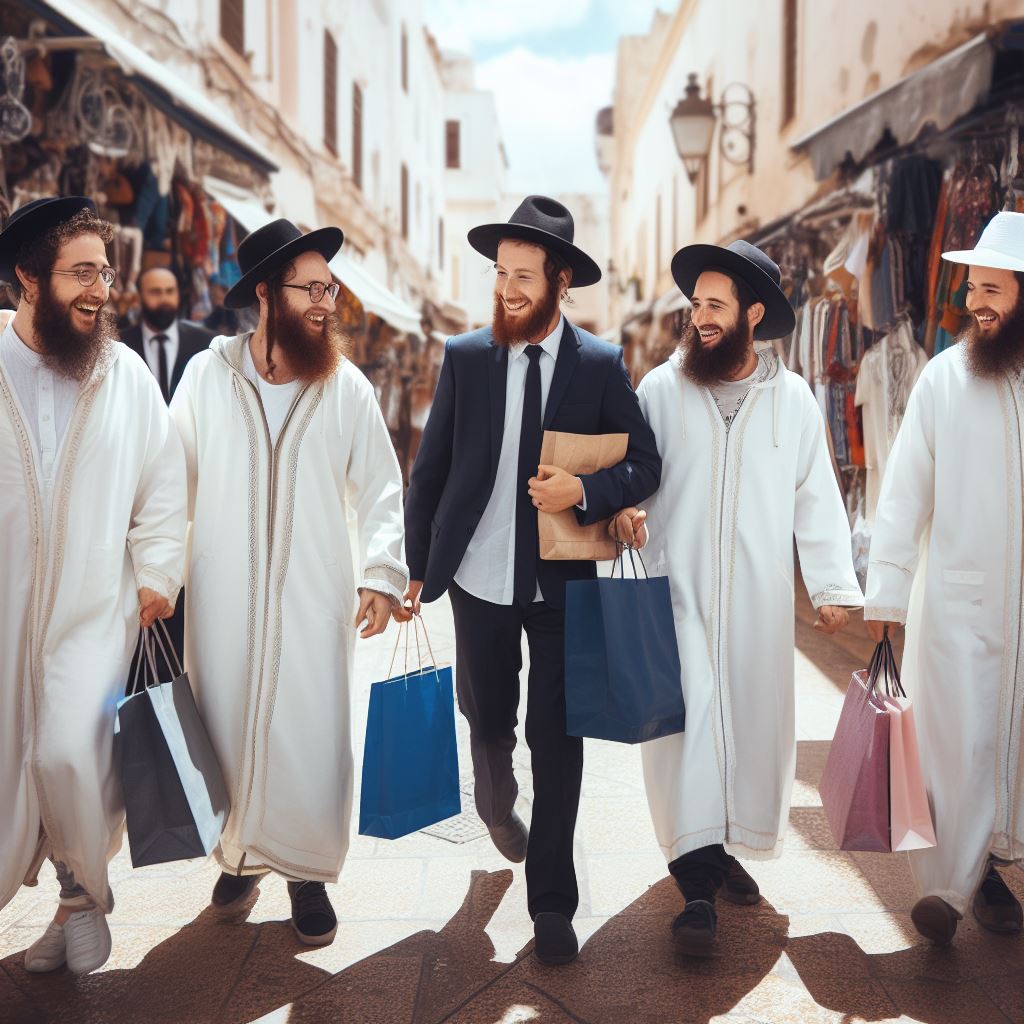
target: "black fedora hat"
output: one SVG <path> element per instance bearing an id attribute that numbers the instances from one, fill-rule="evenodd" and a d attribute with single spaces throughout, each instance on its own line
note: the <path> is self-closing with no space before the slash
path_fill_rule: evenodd
<path id="1" fill-rule="evenodd" d="M 12 213 L 0 235 L 0 277 L 10 281 L 14 279 L 14 270 L 19 252 L 25 243 L 72 218 L 77 213 L 85 209 L 96 215 L 96 207 L 90 198 L 79 196 L 36 199 L 22 206 Z"/>
<path id="2" fill-rule="evenodd" d="M 781 338 L 791 333 L 795 325 L 795 314 L 780 286 L 781 274 L 778 265 L 759 248 L 743 240 L 738 240 L 725 247 L 708 244 L 694 244 L 683 248 L 676 253 L 671 264 L 672 275 L 678 287 L 687 298 L 691 298 L 698 277 L 706 270 L 723 272 L 741 280 L 765 307 L 765 315 L 754 331 L 754 338 L 764 340 Z"/>
<path id="3" fill-rule="evenodd" d="M 467 237 L 472 247 L 490 260 L 496 260 L 499 241 L 509 238 L 532 242 L 555 254 L 567 264 L 573 273 L 570 287 L 581 287 L 597 283 L 602 277 L 600 268 L 595 261 L 573 243 L 574 225 L 572 215 L 564 205 L 549 197 L 533 195 L 525 198 L 506 223 L 480 225 L 471 229 Z"/>
<path id="4" fill-rule="evenodd" d="M 239 243 L 237 255 L 242 277 L 226 294 L 223 301 L 226 308 L 242 308 L 253 305 L 257 301 L 256 287 L 302 253 L 309 251 L 319 252 L 328 262 L 338 252 L 344 242 L 344 234 L 339 227 L 326 227 L 304 234 L 290 221 L 281 217 L 250 233 Z"/>

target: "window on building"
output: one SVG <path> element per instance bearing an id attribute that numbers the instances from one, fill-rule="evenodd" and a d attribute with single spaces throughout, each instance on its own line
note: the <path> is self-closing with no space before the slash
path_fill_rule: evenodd
<path id="1" fill-rule="evenodd" d="M 401 30 L 401 52 L 400 56 L 401 68 L 401 83 L 403 91 L 408 93 L 409 89 L 408 82 L 408 33 L 405 25 L 403 24 Z"/>
<path id="2" fill-rule="evenodd" d="M 403 163 L 401 166 L 400 179 L 401 223 L 401 232 L 403 239 L 408 240 L 409 236 L 409 178 L 407 165 Z"/>
<path id="3" fill-rule="evenodd" d="M 220 0 L 219 8 L 220 16 L 220 35 L 228 45 L 240 55 L 245 56 L 245 45 L 244 18 L 245 10 L 244 0 Z"/>
<path id="4" fill-rule="evenodd" d="M 444 222 L 443 218 L 438 218 L 438 268 L 443 271 L 444 263 Z"/>
<path id="5" fill-rule="evenodd" d="M 460 138 L 460 122 L 456 120 L 447 120 L 445 126 L 446 168 L 457 169 L 461 167 Z"/>
<path id="6" fill-rule="evenodd" d="M 326 147 L 332 154 L 337 155 L 338 150 L 337 143 L 337 47 L 334 39 L 330 32 L 325 30 L 324 35 L 324 143 Z"/>
<path id="7" fill-rule="evenodd" d="M 362 190 L 363 186 L 363 96 L 361 86 L 353 81 L 352 104 L 352 124 L 353 128 L 352 145 L 352 176 L 356 187 Z"/>
<path id="8" fill-rule="evenodd" d="M 783 30 L 782 43 L 783 47 L 782 64 L 783 73 L 781 123 L 784 128 L 796 115 L 798 74 L 798 22 L 799 0 L 783 0 Z"/>

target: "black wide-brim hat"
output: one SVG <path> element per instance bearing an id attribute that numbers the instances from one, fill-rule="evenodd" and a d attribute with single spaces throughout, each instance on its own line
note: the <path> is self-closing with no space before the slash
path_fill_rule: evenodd
<path id="1" fill-rule="evenodd" d="M 64 223 L 84 209 L 96 215 L 96 208 L 91 199 L 81 196 L 36 199 L 22 206 L 12 213 L 0 235 L 0 277 L 11 282 L 15 277 L 15 267 L 19 253 L 25 243 Z"/>
<path id="2" fill-rule="evenodd" d="M 285 218 L 279 218 L 245 236 L 238 246 L 237 255 L 242 277 L 225 295 L 223 301 L 225 307 L 235 309 L 251 306 L 257 301 L 256 288 L 301 254 L 308 251 L 319 252 L 328 262 L 340 250 L 345 236 L 339 227 L 326 227 L 303 234 L 299 228 Z"/>
<path id="3" fill-rule="evenodd" d="M 599 282 L 603 273 L 597 263 L 573 242 L 574 226 L 572 215 L 564 205 L 549 197 L 536 195 L 525 198 L 507 222 L 482 225 L 472 228 L 467 235 L 470 245 L 478 252 L 492 261 L 496 260 L 499 243 L 505 239 L 517 239 L 539 245 L 554 254 L 566 263 L 572 272 L 570 287 L 583 287 Z"/>
<path id="4" fill-rule="evenodd" d="M 781 273 L 777 264 L 759 248 L 743 240 L 738 240 L 725 247 L 708 244 L 695 244 L 684 247 L 674 255 L 671 265 L 672 275 L 681 292 L 689 299 L 701 273 L 705 271 L 720 271 L 741 280 L 765 308 L 764 317 L 754 330 L 754 339 L 771 340 L 786 337 L 795 328 L 795 314 L 781 287 Z"/>

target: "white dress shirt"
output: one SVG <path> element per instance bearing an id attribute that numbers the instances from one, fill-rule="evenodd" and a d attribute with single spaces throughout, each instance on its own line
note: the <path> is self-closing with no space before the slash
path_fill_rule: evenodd
<path id="1" fill-rule="evenodd" d="M 48 530 L 57 463 L 70 420 L 80 392 L 80 383 L 48 368 L 41 355 L 26 345 L 15 331 L 12 319 L 0 336 L 0 364 L 13 389 L 33 441 L 37 477 L 42 497 L 44 522 Z"/>
<path id="2" fill-rule="evenodd" d="M 528 343 L 522 342 L 509 346 L 506 386 L 504 429 L 494 488 L 455 577 L 455 583 L 469 594 L 494 604 L 507 605 L 513 604 L 515 549 L 515 527 L 519 449 L 529 359 L 524 355 Z M 539 359 L 542 419 L 545 411 L 565 322 L 561 316 L 555 330 L 539 343 L 543 353 Z M 535 601 L 544 600 L 538 585 Z"/>
<path id="3" fill-rule="evenodd" d="M 153 331 L 143 319 L 141 323 L 142 343 L 146 361 L 159 383 L 159 356 L 160 344 L 153 340 L 159 335 L 165 335 L 167 340 L 164 344 L 167 361 L 167 382 L 170 387 L 179 348 L 179 338 L 178 321 L 176 318 L 166 331 Z"/>
<path id="4" fill-rule="evenodd" d="M 248 342 L 243 346 L 243 369 L 246 377 L 257 386 L 271 438 L 271 444 L 275 447 L 288 414 L 302 385 L 302 381 L 298 379 L 285 384 L 274 384 L 266 381 L 257 372 Z"/>

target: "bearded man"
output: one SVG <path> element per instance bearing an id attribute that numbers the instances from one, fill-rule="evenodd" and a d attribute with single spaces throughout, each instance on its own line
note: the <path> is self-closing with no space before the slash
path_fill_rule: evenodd
<path id="1" fill-rule="evenodd" d="M 937 846 L 908 854 L 919 897 L 911 915 L 918 932 L 939 945 L 950 942 L 969 904 L 978 923 L 992 932 L 1020 933 L 1023 910 L 993 865 L 1024 858 L 1024 766 L 1021 737 L 1024 708 L 1024 655 L 1022 569 L 1024 410 L 1024 214 L 1003 211 L 988 224 L 975 250 L 944 253 L 946 261 L 969 265 L 967 305 L 973 319 L 959 342 L 930 361 L 914 388 L 884 475 L 871 545 L 865 615 L 877 640 L 886 626 L 907 625 L 903 678 L 914 698 L 923 775 L 934 813 Z"/>
<path id="2" fill-rule="evenodd" d="M 694 244 L 675 253 L 672 275 L 694 310 L 679 352 L 643 379 L 637 393 L 663 459 L 662 486 L 643 510 L 627 509 L 613 524 L 621 542 L 647 544 L 646 516 L 652 523 L 648 571 L 670 578 L 687 718 L 686 732 L 642 744 L 645 783 L 656 834 L 686 904 L 671 926 L 677 950 L 691 956 L 709 956 L 713 950 L 717 926 L 716 893 L 738 904 L 757 903 L 760 889 L 732 854 L 760 860 L 781 856 L 795 767 L 794 680 L 794 537 L 799 554 L 801 574 L 818 614 L 816 629 L 831 634 L 847 624 L 847 609 L 864 602 L 853 567 L 849 526 L 828 451 L 823 416 L 804 380 L 786 369 L 771 351 L 755 352 L 754 339 L 773 340 L 792 332 L 795 316 L 780 286 L 780 268 L 757 247 L 740 240 L 727 247 Z"/>
<path id="3" fill-rule="evenodd" d="M 65 963 L 77 975 L 98 969 L 111 953 L 111 937 L 105 916 L 114 908 L 106 866 L 121 844 L 124 810 L 113 755 L 115 705 L 124 688 L 139 628 L 172 614 L 184 564 L 186 485 L 181 444 L 152 375 L 135 354 L 117 343 L 115 316 L 105 308 L 115 273 L 105 254 L 114 232 L 87 198 L 39 199 L 17 210 L 0 236 L 0 275 L 12 284 L 19 299 L 16 314 L 0 336 L 0 531 L 4 544 L 4 571 L 0 591 L 0 908 L 9 902 L 21 884 L 33 884 L 42 859 L 51 857 L 60 883 L 59 909 L 44 933 L 25 953 L 28 972 L 54 971 Z"/>
<path id="4" fill-rule="evenodd" d="M 191 360 L 170 406 L 187 454 L 191 530 L 186 599 L 186 662 L 198 704 L 229 786 L 232 806 L 216 855 L 224 871 L 213 890 L 212 905 L 226 917 L 249 909 L 261 877 L 272 870 L 288 880 L 294 930 L 303 943 L 320 946 L 332 942 L 338 923 L 324 884 L 337 881 L 348 848 L 352 792 L 349 684 L 354 670 L 355 627 L 364 621 L 363 638 L 383 632 L 408 583 L 402 550 L 402 475 L 371 384 L 348 359 L 333 303 L 338 291 L 327 262 L 343 244 L 342 230 L 332 227 L 305 234 L 281 218 L 246 236 L 237 251 L 243 275 L 224 300 L 230 308 L 259 304 L 259 326 L 250 334 L 215 338 L 209 349 Z M 354 509 L 358 524 L 360 577 L 354 578 L 346 513 Z"/>
<path id="5" fill-rule="evenodd" d="M 513 862 L 525 861 L 529 912 L 534 921 L 537 957 L 546 964 L 569 963 L 579 951 L 571 920 L 579 904 L 572 845 L 584 762 L 582 738 L 567 736 L 564 682 L 564 614 L 566 581 L 595 578 L 594 562 L 539 560 L 537 513 L 574 509 L 581 525 L 598 522 L 656 490 L 661 464 L 625 370 L 621 350 L 572 325 L 561 313 L 560 302 L 569 289 L 598 282 L 601 270 L 573 241 L 573 217 L 562 204 L 544 196 L 529 196 L 506 223 L 478 226 L 469 232 L 470 245 L 496 264 L 493 326 L 448 340 L 435 397 L 410 479 L 406 519 L 411 611 L 448 591 L 454 613 L 457 653 L 456 682 L 460 708 L 470 724 L 476 807 L 500 853 Z M 539 463 L 543 429 L 583 434 L 629 433 L 626 459 L 615 467 L 581 477 Z M 525 736 L 531 752 L 535 798 L 530 832 L 513 810 L 518 791 L 512 764 L 518 708 L 522 632 L 531 649 Z"/>

